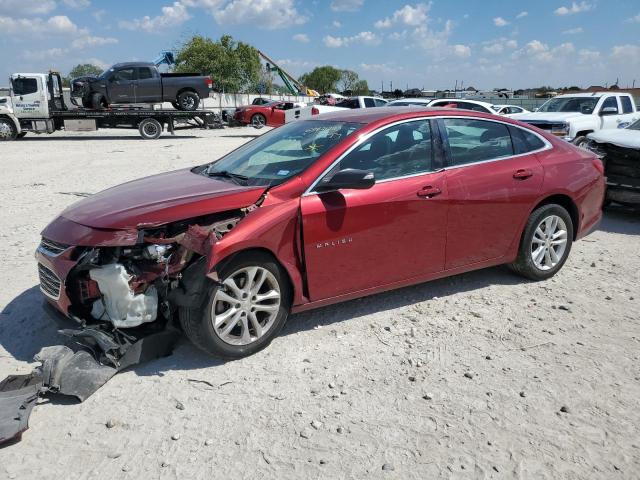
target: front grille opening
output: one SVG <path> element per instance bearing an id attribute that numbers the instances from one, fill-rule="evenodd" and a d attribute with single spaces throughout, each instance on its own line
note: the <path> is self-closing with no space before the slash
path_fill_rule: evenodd
<path id="1" fill-rule="evenodd" d="M 53 241 L 44 237 L 42 237 L 40 245 L 41 249 L 54 256 L 60 255 L 71 246 L 65 244 Z"/>
<path id="2" fill-rule="evenodd" d="M 47 296 L 55 300 L 59 299 L 60 295 L 61 286 L 61 282 L 57 275 L 51 270 L 42 264 L 38 264 L 38 270 L 40 282 L 40 288 L 43 293 Z"/>

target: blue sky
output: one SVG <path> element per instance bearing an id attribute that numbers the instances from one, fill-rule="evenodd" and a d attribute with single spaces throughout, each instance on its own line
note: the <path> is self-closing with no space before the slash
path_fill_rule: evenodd
<path id="1" fill-rule="evenodd" d="M 121 61 L 154 59 L 161 50 L 174 48 L 195 32 L 216 38 L 225 33 L 252 44 L 269 55 L 296 76 L 317 66 L 326 64 L 355 70 L 376 89 L 393 82 L 394 87 L 446 88 L 454 86 L 456 81 L 479 88 L 514 87 L 612 84 L 618 79 L 621 86 L 640 84 L 640 2 L 636 0 L 456 0 L 437 0 L 421 2 L 362 0 L 0 0 L 0 85 L 6 85 L 10 72 L 45 71 L 53 67 L 65 73 L 75 64 L 89 62 L 104 66 Z"/>

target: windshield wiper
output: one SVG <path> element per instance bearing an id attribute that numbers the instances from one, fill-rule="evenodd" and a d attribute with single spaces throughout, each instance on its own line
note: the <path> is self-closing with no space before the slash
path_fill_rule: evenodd
<path id="1" fill-rule="evenodd" d="M 211 171 L 207 172 L 208 176 L 217 177 L 223 177 L 232 179 L 236 180 L 240 180 L 246 182 L 249 180 L 249 177 L 239 174 L 238 174 L 222 170 L 224 171 Z"/>

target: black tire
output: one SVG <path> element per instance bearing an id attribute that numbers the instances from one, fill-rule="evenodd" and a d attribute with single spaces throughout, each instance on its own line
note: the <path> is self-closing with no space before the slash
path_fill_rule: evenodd
<path id="1" fill-rule="evenodd" d="M 27 134 L 27 132 L 22 132 L 18 134 L 16 138 L 19 139 L 20 139 L 24 138 Z"/>
<path id="2" fill-rule="evenodd" d="M 565 208 L 556 204 L 548 204 L 540 207 L 533 211 L 528 220 L 522 236 L 516 261 L 510 264 L 511 269 L 520 275 L 535 281 L 545 280 L 553 276 L 562 268 L 568 257 L 572 247 L 574 227 L 571 217 Z M 552 216 L 560 217 L 566 226 L 566 244 L 562 256 L 554 266 L 547 269 L 542 269 L 537 266 L 533 259 L 533 254 L 534 234 L 543 221 Z"/>
<path id="3" fill-rule="evenodd" d="M 85 108 L 93 108 L 93 106 L 92 99 L 89 97 L 82 97 L 82 106 Z"/>
<path id="4" fill-rule="evenodd" d="M 186 91 L 179 94 L 176 100 L 176 102 L 178 105 L 177 109 L 184 111 L 194 111 L 198 108 L 200 101 L 200 97 L 196 92 L 190 91 Z"/>
<path id="5" fill-rule="evenodd" d="M 15 125 L 11 119 L 7 118 L 0 118 L 0 141 L 11 141 L 16 139 L 18 134 Z"/>
<path id="6" fill-rule="evenodd" d="M 258 252 L 253 252 L 246 254 L 241 254 L 222 266 L 218 273 L 222 283 L 231 275 L 247 267 L 260 267 L 269 271 L 278 284 L 280 295 L 280 303 L 275 319 L 268 331 L 251 343 L 244 345 L 233 345 L 224 341 L 216 332 L 213 325 L 213 303 L 220 285 L 214 284 L 208 288 L 206 301 L 202 301 L 202 307 L 198 308 L 180 307 L 179 312 L 180 323 L 186 335 L 194 345 L 212 356 L 225 359 L 236 359 L 251 355 L 267 347 L 270 343 L 279 333 L 287 320 L 291 303 L 291 289 L 286 272 L 268 255 Z"/>
<path id="7" fill-rule="evenodd" d="M 106 109 L 108 106 L 108 104 L 104 96 L 100 93 L 94 93 L 91 97 L 91 108 L 98 110 Z"/>
<path id="8" fill-rule="evenodd" d="M 587 149 L 586 145 L 589 139 L 585 136 L 581 135 L 582 136 L 578 136 L 571 141 L 572 144 L 580 148 L 582 148 Z"/>
<path id="9" fill-rule="evenodd" d="M 140 122 L 138 126 L 139 132 L 142 138 L 146 140 L 153 140 L 158 139 L 161 135 L 163 131 L 163 127 L 161 123 L 157 120 L 153 118 L 145 118 Z"/>
<path id="10" fill-rule="evenodd" d="M 174 109 L 179 110 L 180 110 L 180 106 L 177 101 L 173 101 L 172 103 L 171 101 L 171 105 L 172 105 Z"/>
<path id="11" fill-rule="evenodd" d="M 251 124 L 254 128 L 259 129 L 263 128 L 266 124 L 266 116 L 260 113 L 255 113 L 251 118 Z"/>

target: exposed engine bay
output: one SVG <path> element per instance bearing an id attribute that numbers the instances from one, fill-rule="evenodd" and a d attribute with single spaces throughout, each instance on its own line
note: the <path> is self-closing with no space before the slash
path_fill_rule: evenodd
<path id="1" fill-rule="evenodd" d="M 28 428 L 29 416 L 39 397 L 48 394 L 70 395 L 82 402 L 122 369 L 170 354 L 180 334 L 173 321 L 178 307 L 191 305 L 202 300 L 201 290 L 210 282 L 205 275 L 205 262 L 216 242 L 233 229 L 259 203 L 249 208 L 187 220 L 149 229 L 139 229 L 138 244 L 128 247 L 100 247 L 64 246 L 43 238 L 39 251 L 55 257 L 64 252 L 76 261 L 63 284 L 58 279 L 58 286 L 71 299 L 66 317 L 76 321 L 78 328 L 58 330 L 69 339 L 69 344 L 44 347 L 33 359 L 42 364 L 28 375 L 13 375 L 0 382 L 0 444 L 20 438 L 21 433 Z M 41 289 L 48 298 L 55 299 L 55 280 L 40 269 Z M 62 317 L 62 312 L 56 311 L 57 316 Z"/>

